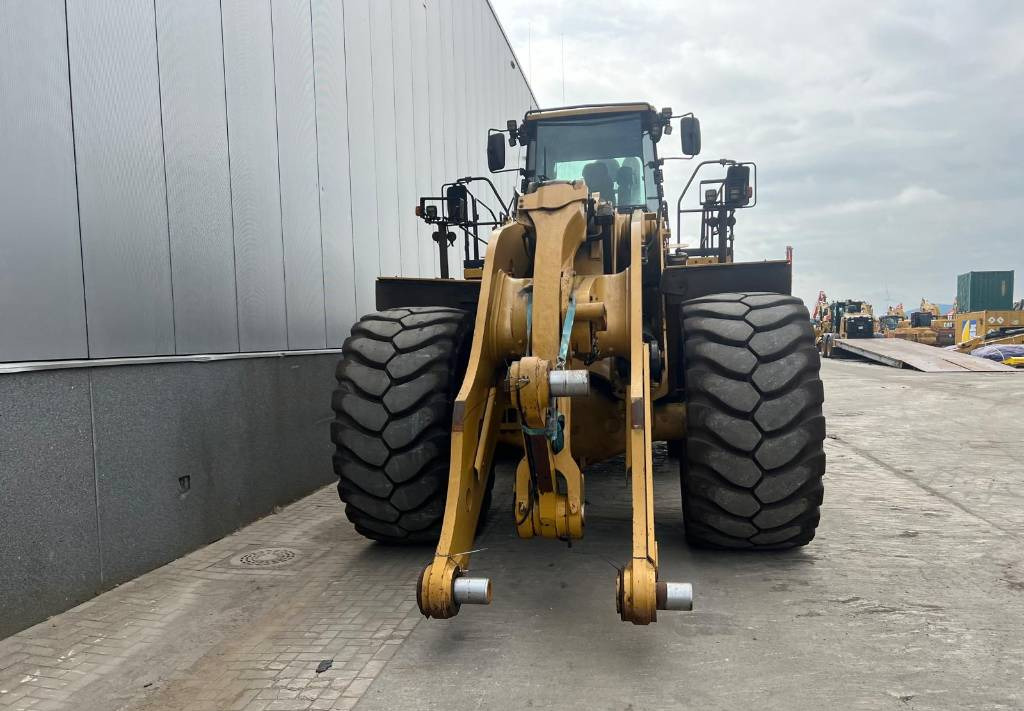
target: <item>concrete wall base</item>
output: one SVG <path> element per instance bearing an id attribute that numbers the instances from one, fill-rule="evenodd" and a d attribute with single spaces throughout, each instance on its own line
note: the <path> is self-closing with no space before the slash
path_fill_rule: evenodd
<path id="1" fill-rule="evenodd" d="M 337 353 L 196 363 L 188 362 L 0 374 L 0 637 L 7 636 L 215 540 L 332 481 L 329 427 L 331 419 L 330 398 Z"/>

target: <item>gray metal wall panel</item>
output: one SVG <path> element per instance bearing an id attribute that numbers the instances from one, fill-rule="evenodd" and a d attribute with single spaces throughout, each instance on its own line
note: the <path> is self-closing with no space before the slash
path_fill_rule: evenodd
<path id="1" fill-rule="evenodd" d="M 464 107 L 465 92 L 456 73 L 455 30 L 454 24 L 456 0 L 440 0 L 440 35 L 442 68 L 441 72 L 442 104 L 444 171 L 437 185 L 466 173 L 462 170 L 462 147 L 460 133 Z M 450 265 L 456 265 L 460 252 L 456 247 L 446 247 Z"/>
<path id="2" fill-rule="evenodd" d="M 416 112 L 413 94 L 413 59 L 410 21 L 413 5 L 405 0 L 391 0 L 391 41 L 394 73 L 393 88 L 395 119 L 394 141 L 396 150 L 397 184 L 397 202 L 395 207 L 401 251 L 401 273 L 406 276 L 424 276 L 419 259 L 418 230 L 414 208 L 421 193 L 417 193 L 416 168 L 416 153 L 419 147 L 416 142 L 415 123 Z"/>
<path id="3" fill-rule="evenodd" d="M 485 3 L 481 1 L 480 28 L 480 44 L 482 56 L 486 58 L 481 69 L 481 99 L 482 103 L 481 124 L 481 132 L 475 139 L 484 165 L 486 165 L 486 137 L 488 129 L 492 127 L 504 127 L 506 118 L 500 108 L 501 101 L 497 85 L 502 55 L 499 48 L 494 45 L 493 36 L 493 21 Z M 503 182 L 508 174 L 497 174 L 492 177 L 500 193 L 504 196 Z M 497 213 L 502 207 L 495 198 L 491 204 Z M 506 154 L 509 148 L 506 141 Z"/>
<path id="4" fill-rule="evenodd" d="M 471 165 L 469 157 L 469 135 L 470 131 L 469 114 L 470 103 L 468 93 L 470 89 L 467 77 L 467 64 L 469 60 L 466 35 L 469 30 L 466 15 L 466 3 L 453 1 L 451 5 L 452 18 L 451 35 L 453 58 L 451 77 L 454 81 L 454 92 L 448 96 L 454 97 L 453 107 L 455 115 L 448 118 L 454 118 L 455 130 L 455 141 L 457 161 L 457 175 L 467 175 Z"/>
<path id="5" fill-rule="evenodd" d="M 499 91 L 498 100 L 498 109 L 506 119 L 512 119 L 521 120 L 526 107 L 518 105 L 511 93 L 514 86 L 513 80 L 521 80 L 518 73 L 518 68 L 514 67 L 511 53 L 499 28 L 494 26 L 495 38 L 494 42 L 502 59 L 497 86 Z M 510 196 L 517 187 L 519 176 L 514 173 L 503 174 L 505 194 Z M 508 147 L 507 152 L 507 167 L 518 167 L 518 147 Z"/>
<path id="6" fill-rule="evenodd" d="M 471 61 L 469 66 L 471 87 L 469 95 L 472 106 L 471 116 L 473 120 L 469 137 L 473 166 L 486 166 L 485 146 L 486 124 L 485 116 L 489 100 L 485 80 L 485 70 L 496 61 L 497 57 L 485 54 L 483 42 L 484 27 L 483 22 L 483 0 L 470 3 L 470 25 Z"/>
<path id="7" fill-rule="evenodd" d="M 463 69 L 466 84 L 467 118 L 467 130 L 464 139 L 467 149 L 468 164 L 467 169 L 471 172 L 477 171 L 480 164 L 478 160 L 480 142 L 474 139 L 479 136 L 480 92 L 477 69 L 480 59 L 477 53 L 476 41 L 477 37 L 476 12 L 479 7 L 479 0 L 467 3 L 461 9 L 466 35 L 460 38 L 464 46 L 465 62 Z"/>
<path id="8" fill-rule="evenodd" d="M 507 77 L 509 70 L 504 45 L 497 27 L 490 18 L 489 9 L 486 16 L 491 25 L 488 29 L 488 46 L 493 53 L 497 64 L 494 69 L 492 79 L 492 121 L 497 121 L 499 126 L 504 126 L 507 119 L 520 119 L 509 110 L 511 103 L 508 97 Z M 506 173 L 499 175 L 497 183 L 502 194 L 507 198 L 511 196 L 512 174 Z M 512 148 L 506 145 L 506 166 L 511 168 L 514 164 L 511 157 Z"/>
<path id="9" fill-rule="evenodd" d="M 286 319 L 279 183 L 273 46 L 269 0 L 223 0 L 222 13 L 226 94 L 235 251 L 239 342 L 242 351 L 276 350 L 288 348 Z"/>
<path id="10" fill-rule="evenodd" d="M 446 174 L 449 151 L 445 151 L 447 131 L 445 117 L 445 98 L 444 91 L 447 81 L 443 74 L 443 57 L 445 53 L 443 43 L 441 1 L 434 1 L 426 4 L 426 66 L 427 106 L 425 111 L 429 118 L 430 190 L 428 194 L 433 195 L 437 192 Z M 430 252 L 434 276 L 439 275 L 439 250 L 436 244 L 432 243 Z"/>
<path id="11" fill-rule="evenodd" d="M 385 276 L 402 275 L 402 248 L 397 210 L 398 196 L 398 182 L 396 138 L 395 94 L 391 34 L 391 4 L 385 0 L 373 0 L 370 4 L 370 33 L 371 43 L 373 120 L 375 125 L 374 152 L 377 198 L 378 242 L 380 261 L 380 275 Z"/>
<path id="12" fill-rule="evenodd" d="M 313 41 L 319 169 L 320 175 L 320 206 L 328 347 L 339 347 L 348 335 L 351 324 L 356 320 L 352 233 L 351 197 L 350 193 L 346 69 L 343 10 L 341 4 L 335 0 L 312 0 Z"/>
<path id="13" fill-rule="evenodd" d="M 151 0 L 70 0 L 67 4 L 69 58 L 72 92 L 89 340 L 91 357 L 167 354 L 174 352 L 172 289 L 168 238 L 154 9 Z"/>
<path id="14" fill-rule="evenodd" d="M 431 169 L 432 137 L 431 127 L 432 109 L 429 97 L 428 79 L 430 60 L 427 41 L 428 9 L 423 4 L 413 3 L 408 16 L 412 75 L 412 86 L 411 95 L 414 143 L 415 149 L 414 202 L 421 196 L 434 195 L 437 187 L 432 181 Z M 430 226 L 415 218 L 417 258 L 420 276 L 430 277 L 435 275 L 437 268 Z"/>
<path id="15" fill-rule="evenodd" d="M 496 26 L 493 30 L 494 36 L 493 40 L 501 62 L 499 66 L 495 82 L 495 88 L 497 93 L 495 111 L 500 115 L 499 122 L 511 119 L 521 120 L 521 115 L 517 115 L 509 96 L 510 77 L 512 72 L 517 71 L 510 66 L 508 54 L 500 32 Z M 503 195 L 510 197 L 516 178 L 515 173 L 507 173 L 502 175 L 502 183 Z M 515 167 L 515 149 L 511 147 L 506 148 L 507 158 L 506 163 L 507 167 Z"/>
<path id="16" fill-rule="evenodd" d="M 2 72 L 6 85 L 0 103 L 13 116 L 2 138 L 5 155 L 37 154 L 3 163 L 38 170 L 35 181 L 6 173 L 0 224 L 0 305 L 18 302 L 19 310 L 0 310 L 2 331 L 19 335 L 0 341 L 0 359 L 94 357 L 317 347 L 341 344 L 355 315 L 374 309 L 374 279 L 378 274 L 433 275 L 439 262 L 429 229 L 409 215 L 410 205 L 454 176 L 483 173 L 485 129 L 521 111 L 525 89 L 520 76 L 506 86 L 509 51 L 483 0 L 387 0 L 223 0 L 219 19 L 216 0 L 68 0 L 71 83 L 62 76 L 61 0 L 4 4 Z M 76 242 L 75 186 L 77 150 L 82 239 Z M 11 238 L 11 224 L 32 226 L 32 239 Z M 448 249 L 452 273 L 459 273 L 461 248 Z M 495 179 L 504 190 L 516 181 L 508 175 Z M 494 112 L 502 102 L 517 110 Z"/>
<path id="17" fill-rule="evenodd" d="M 289 349 L 312 349 L 324 347 L 326 343 L 323 262 L 320 229 L 319 187 L 311 23 L 309 0 L 274 0 L 272 3 L 280 174 L 282 225 L 284 249 L 288 339 Z"/>
<path id="18" fill-rule="evenodd" d="M 78 219 L 64 5 L 61 0 L 49 0 L 38 2 L 0 2 L 0 193 L 0 360 L 16 360 L 83 358 L 88 356 Z"/>
<path id="19" fill-rule="evenodd" d="M 220 4 L 218 0 L 157 0 L 157 38 L 159 55 L 172 275 L 174 287 L 175 344 L 177 353 L 229 352 L 239 350 L 229 167 L 222 49 Z"/>
<path id="20" fill-rule="evenodd" d="M 371 65 L 369 0 L 345 0 L 343 6 L 348 104 L 350 185 L 352 205 L 354 267 L 356 276 L 356 305 L 358 314 L 364 314 L 375 310 L 374 280 L 380 273 L 380 261 L 378 245 L 376 170 L 374 152 L 373 74 Z"/>

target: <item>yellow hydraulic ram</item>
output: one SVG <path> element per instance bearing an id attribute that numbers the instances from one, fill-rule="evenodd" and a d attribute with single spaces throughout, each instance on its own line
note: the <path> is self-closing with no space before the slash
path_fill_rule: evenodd
<path id="1" fill-rule="evenodd" d="M 590 375 L 581 355 L 591 362 L 614 356 L 630 360 L 624 448 L 632 481 L 633 539 L 631 560 L 617 573 L 616 606 L 623 620 L 645 625 L 655 620 L 657 609 L 691 609 L 693 591 L 688 583 L 659 583 L 657 547 L 654 532 L 651 450 L 653 421 L 648 366 L 650 354 L 642 334 L 642 255 L 645 239 L 655 239 L 658 225 L 639 210 L 619 221 L 629 266 L 615 274 L 601 274 L 599 255 L 592 254 L 586 243 L 588 190 L 582 181 L 544 184 L 519 199 L 517 219 L 495 230 L 488 244 L 470 358 L 466 375 L 454 404 L 449 483 L 441 536 L 432 562 L 421 572 L 416 595 L 420 610 L 428 617 L 447 618 L 457 614 L 461 604 L 491 602 L 491 581 L 466 575 L 502 415 L 510 406 L 520 414 L 523 456 L 516 470 L 515 513 L 517 531 L 521 537 L 582 538 L 584 526 L 583 474 L 573 454 L 572 399 L 587 395 Z M 660 244 L 650 251 L 660 255 Z"/>

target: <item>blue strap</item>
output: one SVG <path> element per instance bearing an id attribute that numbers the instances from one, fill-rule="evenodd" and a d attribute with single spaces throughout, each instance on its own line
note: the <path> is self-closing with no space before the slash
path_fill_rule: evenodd
<path id="1" fill-rule="evenodd" d="M 553 417 L 548 418 L 548 423 L 546 427 L 542 428 L 534 428 L 522 426 L 522 431 L 529 436 L 545 436 L 552 444 L 552 448 L 555 454 L 559 453 L 564 445 L 564 415 L 559 415 L 557 418 Z"/>
<path id="2" fill-rule="evenodd" d="M 563 368 L 567 361 L 569 343 L 576 310 L 576 306 L 575 293 L 570 295 L 565 318 L 563 325 L 557 364 L 556 367 Z"/>
<path id="3" fill-rule="evenodd" d="M 532 351 L 532 286 L 527 293 L 526 319 L 527 337 L 527 347 L 531 353 Z"/>
<path id="4" fill-rule="evenodd" d="M 561 339 L 556 368 L 564 368 L 568 355 L 569 342 L 576 312 L 576 304 L 575 293 L 570 295 L 565 318 L 562 329 Z M 521 425 L 522 431 L 527 435 L 535 436 L 539 435 L 547 437 L 556 447 L 556 454 L 561 448 L 561 443 L 563 436 L 563 417 L 556 418 L 552 416 L 543 428 L 533 428 Z M 527 337 L 528 343 L 531 343 L 532 327 L 532 289 L 527 294 L 527 311 L 526 315 Z"/>

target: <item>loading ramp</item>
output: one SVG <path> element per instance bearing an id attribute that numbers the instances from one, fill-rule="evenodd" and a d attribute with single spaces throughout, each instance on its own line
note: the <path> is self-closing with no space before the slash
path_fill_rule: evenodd
<path id="1" fill-rule="evenodd" d="M 902 339 L 894 338 L 866 338 L 862 339 L 834 339 L 833 347 L 847 353 L 895 368 L 909 367 L 925 372 L 1020 372 L 1013 368 L 991 360 Z"/>

